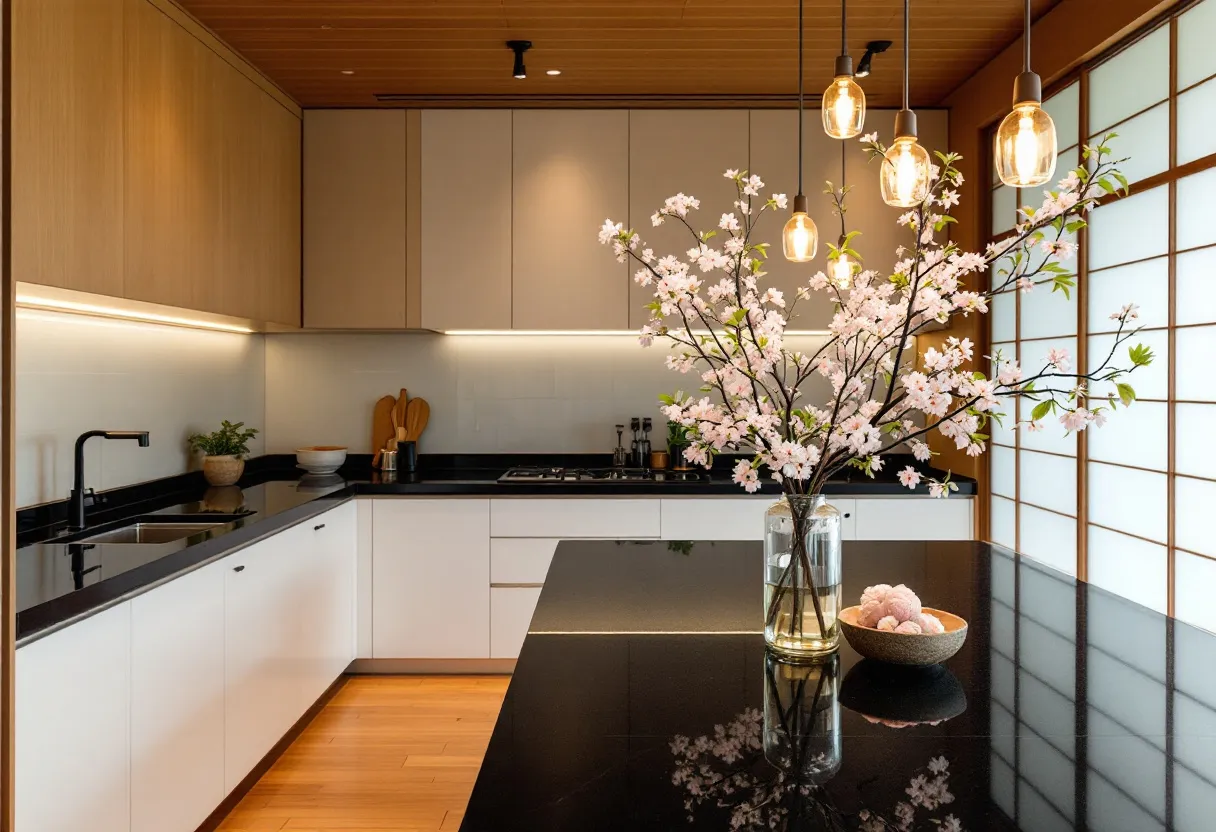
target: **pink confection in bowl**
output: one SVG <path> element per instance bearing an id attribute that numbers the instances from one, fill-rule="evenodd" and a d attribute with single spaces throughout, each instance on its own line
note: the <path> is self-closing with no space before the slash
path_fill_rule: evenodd
<path id="1" fill-rule="evenodd" d="M 864 626 L 860 622 L 860 605 L 842 609 L 838 617 L 843 634 L 852 648 L 864 657 L 899 665 L 926 666 L 946 661 L 960 650 L 966 639 L 968 626 L 965 620 L 948 612 L 924 607 L 920 614 L 930 616 L 942 625 L 942 633 L 924 631 L 919 622 L 899 622 L 893 627 L 885 616 L 878 628 Z"/>

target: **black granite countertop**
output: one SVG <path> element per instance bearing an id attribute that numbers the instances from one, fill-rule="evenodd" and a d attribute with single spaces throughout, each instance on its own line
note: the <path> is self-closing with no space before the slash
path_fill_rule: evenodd
<path id="1" fill-rule="evenodd" d="M 497 483 L 497 478 L 514 465 L 605 466 L 609 460 L 602 455 L 528 455 L 423 455 L 418 475 L 382 473 L 370 467 L 370 456 L 353 455 L 336 475 L 309 476 L 295 466 L 293 455 L 267 456 L 252 460 L 238 485 L 216 490 L 207 486 L 199 472 L 105 492 L 87 514 L 90 535 L 143 515 L 200 515 L 204 513 L 242 513 L 242 518 L 207 532 L 162 545 L 79 544 L 71 542 L 82 535 L 63 537 L 68 512 L 63 501 L 18 510 L 17 637 L 20 645 L 315 515 L 354 496 L 607 496 L 741 496 L 745 493 L 728 478 L 728 464 L 699 482 Z M 888 471 L 871 481 L 860 474 L 828 484 L 828 494 L 909 494 Z M 974 493 L 974 480 L 959 478 L 960 494 Z M 777 495 L 775 484 L 769 484 L 763 493 Z"/>
<path id="2" fill-rule="evenodd" d="M 905 582 L 927 603 L 968 619 L 968 642 L 949 662 L 926 670 L 902 669 L 862 659 L 845 644 L 834 661 L 813 669 L 792 668 L 767 657 L 762 638 L 761 544 L 581 541 L 560 543 L 461 826 L 465 832 L 744 830 L 912 830 L 918 832 L 1075 829 L 1108 832 L 1211 829 L 1216 800 L 1216 670 L 1216 637 L 995 547 L 978 543 L 845 542 L 845 604 L 854 603 L 867 584 Z"/>

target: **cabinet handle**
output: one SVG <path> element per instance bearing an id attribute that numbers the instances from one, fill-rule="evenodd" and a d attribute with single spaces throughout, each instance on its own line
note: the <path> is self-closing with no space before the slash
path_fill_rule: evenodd
<path id="1" fill-rule="evenodd" d="M 234 567 L 233 571 L 237 572 L 241 572 L 242 571 L 246 568 L 245 565 L 239 565 Z"/>
<path id="2" fill-rule="evenodd" d="M 321 524 L 314 526 L 314 531 L 318 531 L 324 528 L 326 524 L 325 523 L 321 523 Z"/>

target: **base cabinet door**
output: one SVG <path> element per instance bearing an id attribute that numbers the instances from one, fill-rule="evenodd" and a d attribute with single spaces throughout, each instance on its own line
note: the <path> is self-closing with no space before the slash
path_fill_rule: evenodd
<path id="1" fill-rule="evenodd" d="M 513 659 L 518 658 L 542 589 L 538 587 L 491 587 L 490 596 L 491 629 L 490 644 L 490 657 L 497 659 Z"/>
<path id="2" fill-rule="evenodd" d="M 303 527 L 312 538 L 308 553 L 313 565 L 299 578 L 304 597 L 300 599 L 310 614 L 302 620 L 306 629 L 302 644 L 308 651 L 307 671 L 303 688 L 301 712 L 308 709 L 346 668 L 354 656 L 354 579 L 356 555 L 355 503 L 350 502 L 306 522 Z"/>
<path id="3" fill-rule="evenodd" d="M 15 735 L 16 829 L 25 832 L 127 832 L 131 829 L 130 712 L 131 657 L 131 605 L 125 602 L 17 650 L 15 672 L 16 714 Z"/>
<path id="4" fill-rule="evenodd" d="M 935 499 L 922 497 L 893 497 L 889 498 L 858 498 L 856 527 L 858 540 L 973 540 L 973 522 L 974 500 L 970 498 Z"/>
<path id="5" fill-rule="evenodd" d="M 373 501 L 373 657 L 378 658 L 486 658 L 490 656 L 489 587 L 490 560 L 489 545 L 489 499 L 418 499 L 385 499 Z"/>
<path id="6" fill-rule="evenodd" d="M 225 697 L 225 792 L 230 792 L 286 731 L 299 715 L 300 691 L 298 620 L 304 612 L 294 604 L 291 561 L 294 528 L 256 544 L 221 561 L 225 568 L 225 606 L 224 639 L 226 692 Z"/>
<path id="7" fill-rule="evenodd" d="M 218 562 L 183 576 L 131 600 L 132 637 L 131 728 L 131 832 L 193 832 L 224 798 L 224 562 Z"/>

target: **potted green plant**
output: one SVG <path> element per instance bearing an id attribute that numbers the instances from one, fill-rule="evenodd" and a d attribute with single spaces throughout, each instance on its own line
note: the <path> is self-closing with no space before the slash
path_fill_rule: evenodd
<path id="1" fill-rule="evenodd" d="M 667 441 L 672 470 L 689 470 L 691 467 L 684 457 L 683 451 L 690 443 L 688 436 L 688 428 L 676 421 L 671 420 L 667 421 L 668 434 Z"/>
<path id="2" fill-rule="evenodd" d="M 249 452 L 248 442 L 257 435 L 258 430 L 244 427 L 244 422 L 234 423 L 224 420 L 219 430 L 208 434 L 194 434 L 187 439 L 192 450 L 204 453 L 203 468 L 204 475 L 208 483 L 214 486 L 225 486 L 235 484 L 240 478 L 244 469 L 244 458 Z"/>

